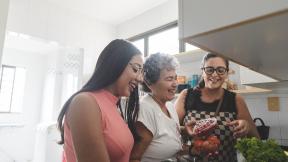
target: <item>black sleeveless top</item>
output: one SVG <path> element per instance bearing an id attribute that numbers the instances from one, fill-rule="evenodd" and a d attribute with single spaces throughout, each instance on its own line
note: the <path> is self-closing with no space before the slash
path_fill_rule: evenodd
<path id="1" fill-rule="evenodd" d="M 197 120 L 213 117 L 216 117 L 218 126 L 214 131 L 213 134 L 217 136 L 220 140 L 219 153 L 217 157 L 209 158 L 209 162 L 237 162 L 237 157 L 236 150 L 234 146 L 237 140 L 233 138 L 233 134 L 232 130 L 233 128 L 226 126 L 227 121 L 232 121 L 237 119 L 236 97 L 235 93 L 228 91 L 224 89 L 223 101 L 220 108 L 218 115 L 217 116 L 215 112 L 218 106 L 219 100 L 217 100 L 211 103 L 206 103 L 201 100 L 201 91 L 199 90 L 188 89 L 187 95 L 185 101 L 185 106 L 186 114 L 184 120 L 184 124 L 193 118 Z M 192 145 L 192 148 L 194 143 L 193 139 L 189 139 L 188 143 Z"/>
<path id="2" fill-rule="evenodd" d="M 217 100 L 211 103 L 206 103 L 201 100 L 201 91 L 196 89 L 191 89 L 193 88 L 189 89 L 188 90 L 186 98 L 187 106 L 185 107 L 186 111 L 191 109 L 199 111 L 203 111 L 204 110 L 208 112 L 215 112 L 217 107 L 220 100 Z M 234 92 L 231 92 L 225 89 L 224 90 L 224 94 L 222 103 L 220 108 L 220 112 L 229 112 L 233 113 L 234 111 L 237 115 L 236 103 L 235 99 L 236 95 Z"/>

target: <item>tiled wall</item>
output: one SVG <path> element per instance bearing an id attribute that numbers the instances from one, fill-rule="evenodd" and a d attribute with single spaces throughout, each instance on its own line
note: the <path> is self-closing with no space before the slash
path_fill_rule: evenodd
<path id="1" fill-rule="evenodd" d="M 248 106 L 250 112 L 252 116 L 252 118 L 258 117 L 262 118 L 265 124 L 270 126 L 270 130 L 269 137 L 275 139 L 282 145 L 288 146 L 288 93 L 284 94 L 277 94 L 269 93 L 267 94 L 253 94 L 243 95 Z M 280 110 L 278 111 L 268 111 L 267 98 L 268 97 L 279 97 Z M 257 126 L 261 124 L 257 122 Z"/>

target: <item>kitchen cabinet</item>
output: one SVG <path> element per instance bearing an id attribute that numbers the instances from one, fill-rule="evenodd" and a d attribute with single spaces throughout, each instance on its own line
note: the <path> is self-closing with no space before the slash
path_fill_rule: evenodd
<path id="1" fill-rule="evenodd" d="M 1 68 L 1 63 L 3 51 L 3 47 L 5 38 L 6 26 L 8 14 L 9 4 L 9 0 L 1 0 L 0 3 L 0 66 Z"/>
<path id="2" fill-rule="evenodd" d="M 180 39 L 193 45 L 201 48 L 205 50 L 213 52 L 223 56 L 247 68 L 265 75 L 278 81 L 283 82 L 288 81 L 288 62 L 287 64 L 288 56 L 287 52 L 288 50 L 288 1 L 269 1 L 255 0 L 231 1 L 227 0 L 211 1 L 204 0 L 202 1 L 180 0 L 179 3 L 179 21 Z M 264 88 L 263 83 L 261 83 Z"/>
<path id="3" fill-rule="evenodd" d="M 186 38 L 197 35 L 217 29 L 231 25 L 264 15 L 282 10 L 285 10 L 288 6 L 288 1 L 274 1 L 252 0 L 243 0 L 239 1 L 221 0 L 214 1 L 206 0 L 197 1 L 185 0 L 179 0 L 179 19 L 180 37 L 181 39 Z"/>

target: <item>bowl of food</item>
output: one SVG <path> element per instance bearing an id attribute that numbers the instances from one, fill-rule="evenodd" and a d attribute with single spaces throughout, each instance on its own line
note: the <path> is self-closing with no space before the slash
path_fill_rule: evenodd
<path id="1" fill-rule="evenodd" d="M 215 129 L 218 125 L 217 124 L 217 119 L 215 118 L 206 118 L 208 119 L 204 119 L 196 121 L 195 125 L 192 130 L 193 139 L 194 139 L 192 151 L 194 155 L 195 154 L 203 157 L 206 156 L 210 156 L 217 155 L 219 150 L 220 142 L 219 138 L 213 133 Z"/>

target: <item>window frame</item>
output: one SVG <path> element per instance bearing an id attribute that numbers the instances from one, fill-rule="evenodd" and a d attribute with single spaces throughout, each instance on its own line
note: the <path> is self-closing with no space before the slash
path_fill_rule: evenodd
<path id="1" fill-rule="evenodd" d="M 1 90 L 2 82 L 3 74 L 3 70 L 6 68 L 10 68 L 14 69 L 14 73 L 13 77 L 11 93 L 9 106 L 9 110 L 5 111 L 2 111 L 0 108 L 0 114 L 13 113 L 22 113 L 17 111 L 11 111 L 13 110 L 12 108 L 13 100 L 15 85 L 16 74 L 17 68 L 21 68 L 23 67 L 19 67 L 10 65 L 1 64 L 0 67 L 1 68 L 0 73 L 0 92 Z"/>
<path id="2" fill-rule="evenodd" d="M 151 30 L 135 36 L 128 38 L 127 40 L 131 42 L 136 41 L 142 39 L 144 39 L 144 57 L 147 57 L 149 53 L 149 37 L 158 33 L 171 29 L 175 27 L 178 27 L 178 22 L 176 21 L 172 21 L 174 22 L 171 22 L 162 26 L 155 28 Z M 183 40 L 178 40 L 179 44 L 179 48 L 178 52 L 184 52 L 185 50 L 185 44 Z"/>

